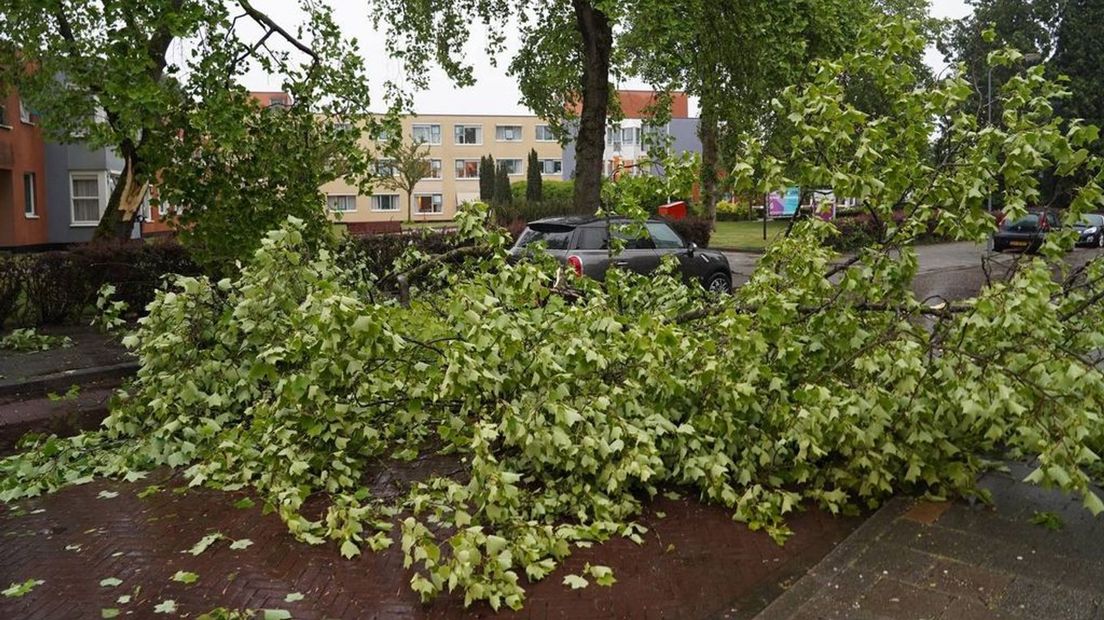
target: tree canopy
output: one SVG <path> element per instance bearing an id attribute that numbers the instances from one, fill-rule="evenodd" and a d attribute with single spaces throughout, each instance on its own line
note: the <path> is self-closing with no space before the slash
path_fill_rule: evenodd
<path id="1" fill-rule="evenodd" d="M 42 126 L 53 140 L 110 148 L 124 159 L 122 178 L 112 193 L 98 235 L 128 235 L 131 219 L 151 183 L 158 187 L 160 196 L 179 216 L 187 237 L 203 243 L 201 253 L 219 261 L 243 256 L 257 246 L 261 232 L 293 213 L 321 228 L 319 183 L 341 176 L 367 179 L 367 159 L 355 135 L 340 128 L 354 123 L 372 133 L 380 122 L 369 115 L 363 64 L 355 41 L 341 32 L 325 2 L 301 1 L 302 23 L 280 25 L 248 1 L 176 0 L 76 2 L 13 0 L 0 6 L 0 82 L 16 87 L 40 117 Z M 254 69 L 280 79 L 291 104 L 277 114 L 263 109 L 242 84 L 244 75 Z M 214 234 L 241 221 L 230 237 L 215 241 Z"/>

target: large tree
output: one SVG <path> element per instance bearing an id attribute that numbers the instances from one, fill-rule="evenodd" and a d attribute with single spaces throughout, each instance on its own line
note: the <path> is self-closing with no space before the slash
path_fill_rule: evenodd
<path id="1" fill-rule="evenodd" d="M 390 175 L 384 176 L 379 180 L 382 186 L 400 190 L 404 192 L 407 198 L 407 222 L 412 222 L 414 209 L 413 193 L 418 183 L 432 174 L 431 163 L 429 159 L 429 146 L 421 142 L 411 141 L 389 146 L 384 150 L 390 162 Z"/>
<path id="2" fill-rule="evenodd" d="M 124 160 L 121 177 L 110 196 L 97 236 L 126 236 L 148 186 L 155 182 L 195 235 L 201 235 L 206 214 L 222 220 L 229 205 L 234 220 L 249 220 L 254 206 L 281 219 L 289 213 L 308 215 L 307 203 L 321 204 L 316 181 L 361 174 L 366 168 L 355 134 L 337 130 L 349 122 L 373 128 L 378 122 L 366 116 L 369 100 L 363 85 L 363 64 L 354 41 L 342 34 L 325 3 L 303 0 L 300 4 L 301 24 L 280 24 L 246 0 L 101 0 L 93 3 L 44 0 L 9 0 L 0 7 L 0 83 L 15 86 L 38 113 L 49 136 L 63 142 L 79 140 L 94 148 L 109 147 Z M 240 82 L 248 71 L 259 71 L 281 81 L 292 104 L 278 114 L 265 113 Z M 276 135 L 296 135 L 297 148 L 256 147 Z M 262 205 L 234 199 L 253 194 L 242 189 L 257 182 L 267 187 Z M 262 217 L 254 237 L 274 223 Z M 290 187 L 311 184 L 310 192 Z"/>
<path id="3" fill-rule="evenodd" d="M 684 90 L 700 99 L 699 135 L 702 146 L 701 187 L 703 201 L 711 218 L 715 216 L 718 172 L 722 167 L 722 151 L 728 151 L 730 161 L 741 148 L 740 136 L 749 131 L 767 135 L 775 122 L 769 102 L 788 85 L 799 82 L 808 72 L 812 58 L 836 56 L 852 44 L 860 26 L 870 17 L 870 0 L 829 0 L 813 3 L 790 0 L 745 2 L 730 0 L 692 0 L 675 4 L 656 0 L 639 2 L 629 17 L 623 47 L 634 49 L 630 70 L 662 91 Z"/>
<path id="4" fill-rule="evenodd" d="M 558 0 L 512 4 L 491 0 L 371 0 L 377 26 L 386 23 L 390 51 L 403 59 L 413 88 L 428 87 L 429 69 L 436 63 L 459 85 L 474 84 L 472 67 L 464 62 L 473 22 L 486 25 L 485 51 L 493 60 L 505 50 L 506 31 L 519 31 L 522 44 L 510 64 L 509 73 L 518 78 L 523 103 L 548 122 L 561 141 L 575 140 L 574 202 L 577 209 L 595 211 L 600 205 L 606 122 L 611 110 L 611 77 L 618 76 L 618 59 L 614 49 L 614 31 L 624 16 L 632 11 L 632 3 L 619 3 L 606 0 Z"/>

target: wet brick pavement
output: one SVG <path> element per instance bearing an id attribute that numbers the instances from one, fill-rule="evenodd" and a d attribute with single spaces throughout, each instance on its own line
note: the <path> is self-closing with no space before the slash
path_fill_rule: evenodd
<path id="1" fill-rule="evenodd" d="M 994 473 L 984 476 L 982 485 L 992 490 L 996 509 L 979 504 L 972 506 L 964 502 L 934 503 L 899 498 L 886 505 L 759 616 L 759 620 L 807 620 L 823 618 L 874 619 L 960 619 L 1087 620 L 1104 618 L 1104 523 L 1082 507 L 1080 499 L 1020 482 L 1032 469 L 1019 464 L 1011 466 L 1012 473 Z M 1045 511 L 1057 514 L 1063 527 L 1055 531 L 1031 523 L 1032 516 Z"/>
<path id="2" fill-rule="evenodd" d="M 165 491 L 140 499 L 135 495 L 155 479 L 134 483 L 99 481 L 0 509 L 0 587 L 34 578 L 45 582 L 21 599 L 0 599 L 0 618 L 99 618 L 102 608 L 119 608 L 123 618 L 169 617 L 153 614 L 153 607 L 166 598 L 176 601 L 179 614 L 193 616 L 216 607 L 288 610 L 297 618 L 443 618 L 472 617 L 545 618 L 749 618 L 768 604 L 781 590 L 811 567 L 857 526 L 860 520 L 836 518 L 811 510 L 791 519 L 795 534 L 783 547 L 731 520 L 730 512 L 689 500 L 656 499 L 640 521 L 651 528 L 642 546 L 620 538 L 576 552 L 563 566 L 539 584 L 529 585 L 525 609 L 496 615 L 482 602 L 465 611 L 457 595 L 423 606 L 408 585 L 411 573 L 404 569 L 398 548 L 343 561 L 333 543 L 314 547 L 293 540 L 276 515 L 262 515 L 260 506 L 238 510 L 231 505 L 244 495 L 200 489 L 181 494 Z M 593 585 L 573 592 L 561 584 L 564 574 L 579 573 L 586 562 L 612 566 L 618 581 L 611 589 Z M 183 553 L 208 533 L 217 531 L 228 537 L 198 556 Z M 190 586 L 170 580 L 180 570 L 198 573 L 198 581 Z M 229 549 L 230 541 L 247 538 L 254 543 L 244 550 Z M 100 580 L 115 577 L 123 582 L 115 587 L 100 587 Z M 302 601 L 287 603 L 284 596 L 295 591 L 304 594 Z M 114 601 L 140 587 L 140 591 L 125 605 Z M 118 492 L 114 498 L 99 498 L 100 491 Z"/>

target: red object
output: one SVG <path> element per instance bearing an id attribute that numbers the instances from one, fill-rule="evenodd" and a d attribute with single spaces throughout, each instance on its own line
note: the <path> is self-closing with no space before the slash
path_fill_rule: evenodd
<path id="1" fill-rule="evenodd" d="M 684 219 L 687 215 L 687 205 L 685 201 L 675 201 L 658 207 L 658 214 L 669 219 L 676 220 Z"/>
<path id="2" fill-rule="evenodd" d="M 583 276 L 583 266 L 581 260 L 578 256 L 573 255 L 568 257 L 567 262 L 569 266 L 573 269 L 576 276 Z"/>

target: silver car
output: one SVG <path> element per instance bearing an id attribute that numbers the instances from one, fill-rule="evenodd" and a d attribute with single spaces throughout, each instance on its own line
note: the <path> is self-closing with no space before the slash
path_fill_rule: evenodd
<path id="1" fill-rule="evenodd" d="M 715 292 L 730 292 L 732 280 L 731 271 L 726 255 L 718 251 L 699 248 L 693 243 L 686 242 L 663 220 L 650 220 L 644 223 L 647 234 L 636 238 L 623 231 L 629 221 L 621 219 L 608 220 L 594 216 L 574 216 L 550 218 L 531 222 L 518 238 L 510 253 L 521 256 L 527 247 L 539 242 L 544 244 L 546 251 L 572 268 L 576 274 L 602 280 L 610 266 L 628 269 L 641 274 L 648 274 L 658 267 L 663 256 L 673 254 L 679 258 L 682 275 L 686 281 L 698 281 L 708 290 Z M 625 241 L 624 249 L 611 257 L 609 241 L 611 233 Z"/>

